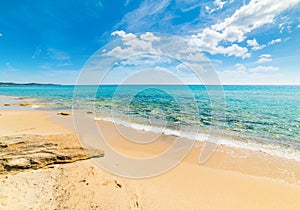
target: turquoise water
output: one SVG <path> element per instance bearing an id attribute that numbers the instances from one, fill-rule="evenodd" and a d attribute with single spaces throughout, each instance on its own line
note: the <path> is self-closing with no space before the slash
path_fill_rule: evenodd
<path id="1" fill-rule="evenodd" d="M 220 103 L 212 103 L 214 91 L 208 92 L 204 86 L 101 86 L 97 92 L 96 98 L 94 98 L 93 91 L 96 86 L 82 86 L 78 88 L 80 94 L 76 99 L 76 108 L 95 112 L 96 117 L 105 118 L 105 119 L 112 118 L 140 125 L 164 126 L 168 129 L 176 131 L 183 127 L 185 131 L 192 132 L 207 133 L 213 131 L 220 134 L 220 138 L 229 140 L 220 142 L 224 143 L 229 142 L 234 139 L 235 145 L 251 145 L 249 144 L 259 145 L 263 148 L 272 146 L 276 150 L 280 149 L 288 154 L 292 154 L 293 158 L 300 159 L 299 155 L 300 147 L 300 86 L 224 86 L 224 96 L 226 100 L 226 104 Z M 40 102 L 45 102 L 50 104 L 49 109 L 71 109 L 72 103 L 74 86 L 15 86 L 13 87 L 0 87 L 0 95 L 5 95 L 29 98 L 33 98 Z M 215 88 L 219 90 L 220 86 Z"/>

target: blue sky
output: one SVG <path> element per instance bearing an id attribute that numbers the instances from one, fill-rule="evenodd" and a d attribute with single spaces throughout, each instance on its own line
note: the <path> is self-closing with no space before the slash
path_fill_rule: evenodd
<path id="1" fill-rule="evenodd" d="M 121 31 L 125 34 L 131 34 L 154 32 L 176 35 L 188 40 L 193 40 L 194 46 L 210 60 L 223 84 L 300 84 L 300 0 L 246 0 L 242 1 L 232 0 L 215 0 L 209 1 L 187 0 L 123 0 L 86 0 L 63 1 L 53 0 L 34 1 L 26 0 L 22 1 L 13 0 L 0 2 L 0 81 L 56 83 L 67 84 L 74 84 L 80 71 L 91 55 L 116 37 L 110 34 Z"/>

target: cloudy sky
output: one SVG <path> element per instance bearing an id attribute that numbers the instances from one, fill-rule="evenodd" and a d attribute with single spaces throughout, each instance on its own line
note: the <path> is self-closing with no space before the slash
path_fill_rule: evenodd
<path id="1" fill-rule="evenodd" d="M 124 37 L 129 34 L 145 34 L 149 32 L 175 35 L 187 40 L 192 40 L 193 46 L 209 59 L 223 84 L 300 84 L 300 0 L 239 0 L 214 0 L 210 1 L 188 0 L 115 0 L 80 0 L 68 1 L 50 0 L 34 1 L 26 0 L 22 1 L 12 0 L 0 2 L 0 81 L 56 83 L 67 84 L 74 84 L 80 71 L 89 58 L 99 49 L 112 41 L 117 36 Z"/>

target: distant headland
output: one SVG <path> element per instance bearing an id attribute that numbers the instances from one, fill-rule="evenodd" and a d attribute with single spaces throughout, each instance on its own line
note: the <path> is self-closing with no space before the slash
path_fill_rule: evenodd
<path id="1" fill-rule="evenodd" d="M 34 83 L 22 83 L 6 82 L 0 82 L 0 86 L 59 86 L 62 84 L 50 84 Z"/>

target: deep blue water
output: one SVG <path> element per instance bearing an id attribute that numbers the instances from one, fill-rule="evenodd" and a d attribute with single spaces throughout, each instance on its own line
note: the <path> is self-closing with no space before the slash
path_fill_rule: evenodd
<path id="1" fill-rule="evenodd" d="M 159 126 L 164 126 L 169 129 L 178 130 L 183 127 L 186 131 L 193 132 L 207 133 L 210 131 L 219 132 L 222 138 L 234 139 L 242 142 L 246 144 L 252 143 L 256 143 L 264 145 L 273 145 L 290 150 L 300 151 L 300 86 L 207 86 L 115 86 L 102 86 L 97 89 L 96 99 L 94 96 L 96 86 L 83 86 L 77 87 L 76 103 L 75 108 L 90 111 L 95 111 L 96 117 L 109 118 L 113 117 L 121 120 L 139 124 Z M 72 107 L 74 86 L 15 86 L 11 87 L 0 87 L 0 95 L 16 96 L 20 97 L 33 98 L 40 102 L 45 102 L 51 104 L 48 108 L 55 109 L 64 109 Z M 220 92 L 223 88 L 225 92 Z"/>

